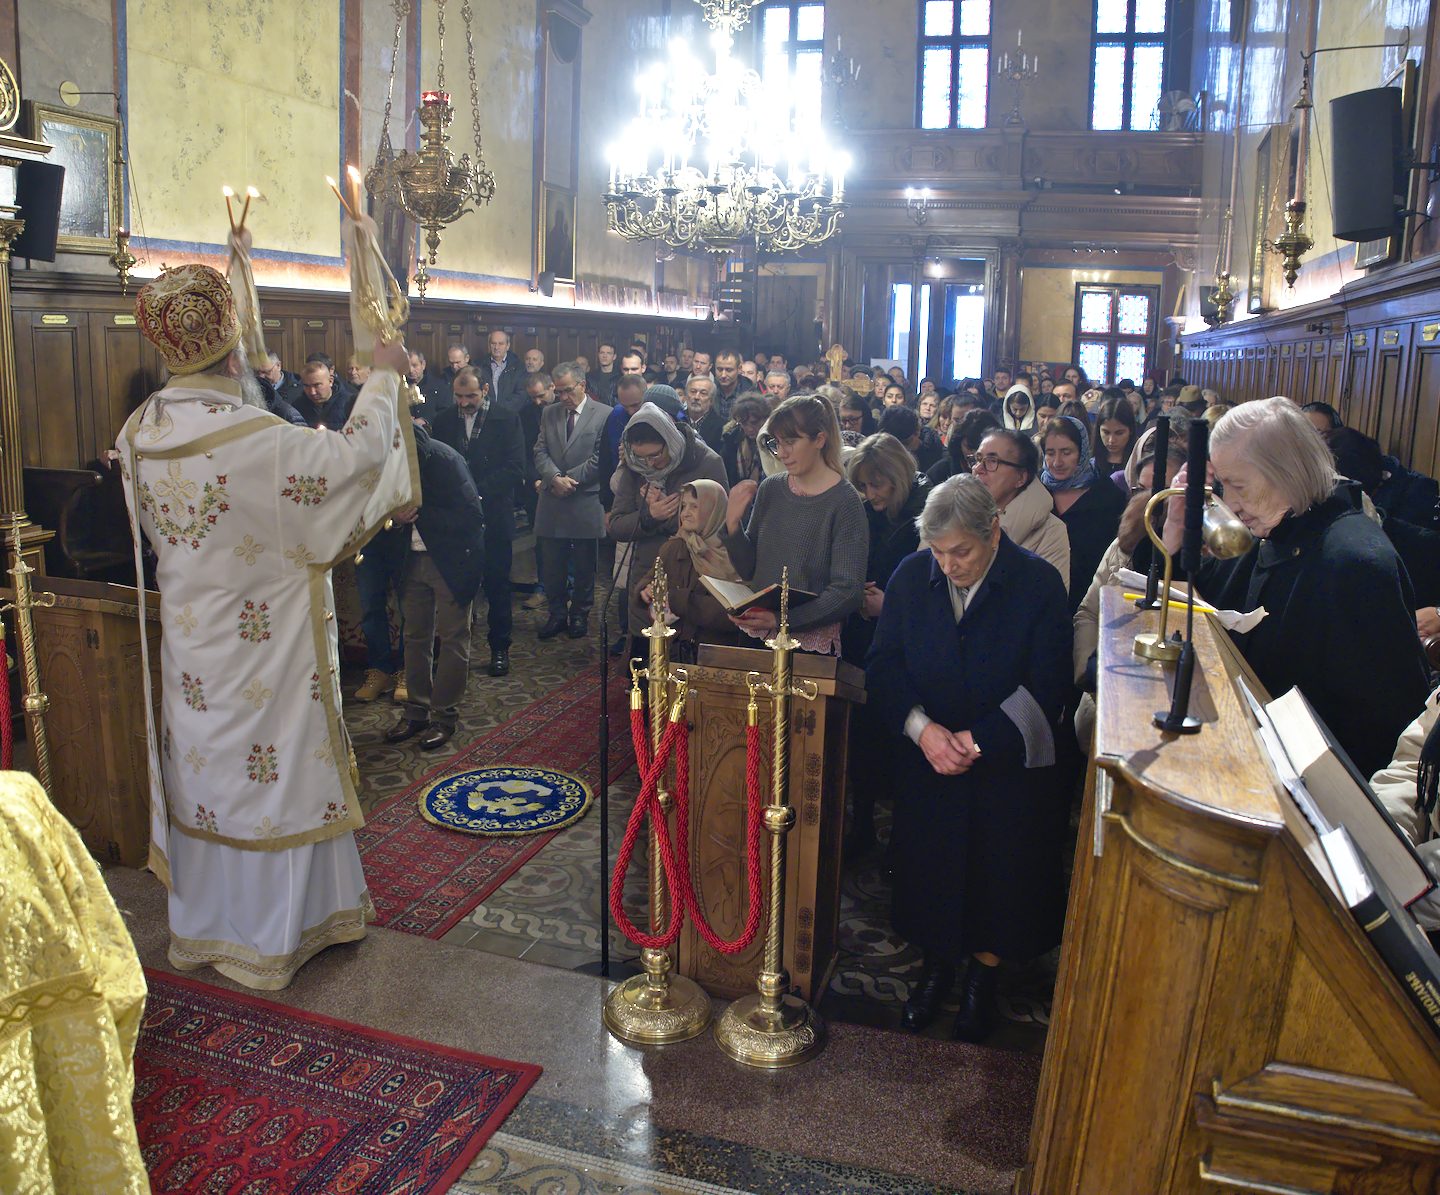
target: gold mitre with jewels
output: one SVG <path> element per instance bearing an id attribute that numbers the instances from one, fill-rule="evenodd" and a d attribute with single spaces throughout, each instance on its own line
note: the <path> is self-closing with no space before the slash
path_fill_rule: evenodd
<path id="1" fill-rule="evenodd" d="M 166 269 L 137 293 L 135 311 L 142 334 L 156 346 L 172 374 L 189 374 L 203 371 L 223 360 L 239 343 L 241 331 L 231 288 L 226 278 L 210 266 L 191 264 Z"/>

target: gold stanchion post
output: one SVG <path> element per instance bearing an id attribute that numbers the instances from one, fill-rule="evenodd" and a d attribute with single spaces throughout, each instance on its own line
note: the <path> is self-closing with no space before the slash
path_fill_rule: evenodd
<path id="1" fill-rule="evenodd" d="M 41 690 L 31 611 L 34 606 L 53 607 L 56 601 L 54 593 L 44 592 L 36 595 L 33 591 L 30 578 L 35 569 L 25 562 L 22 535 L 23 515 L 17 512 L 11 515 L 10 536 L 13 559 L 10 571 L 15 598 L 2 609 L 15 611 L 16 633 L 24 683 L 23 705 L 34 756 L 35 773 L 46 793 L 52 793 L 52 778 L 46 733 L 43 719 L 49 703 L 48 698 Z M 0 683 L 8 683 L 8 678 L 0 677 Z"/>
<path id="2" fill-rule="evenodd" d="M 795 823 L 795 812 L 788 802 L 789 770 L 789 701 L 793 697 L 814 701 L 818 691 L 812 681 L 793 682 L 790 661 L 798 642 L 788 633 L 788 568 L 782 575 L 780 622 L 776 634 L 767 644 L 773 651 L 772 677 L 768 684 L 752 673 L 749 682 L 753 710 L 757 690 L 769 693 L 773 703 L 772 796 L 764 814 L 766 828 L 771 835 L 768 925 L 762 969 L 758 977 L 756 994 L 742 997 L 729 1006 L 716 1024 L 716 1038 L 723 1052 L 743 1064 L 775 1070 L 808 1061 L 818 1053 L 824 1042 L 824 1023 L 805 1001 L 788 991 L 789 975 L 782 967 L 784 904 L 785 836 Z"/>
<path id="3" fill-rule="evenodd" d="M 641 953 L 643 972 L 614 987 L 605 1001 L 602 1017 L 606 1028 L 618 1039 L 635 1045 L 661 1045 L 687 1040 L 701 1034 L 708 1026 L 713 1012 L 708 995 L 691 978 L 672 974 L 672 960 L 669 950 L 645 948 Z M 642 708 L 638 677 L 645 677 L 649 686 L 651 748 L 658 753 L 665 730 L 670 698 L 669 640 L 676 632 L 665 623 L 667 580 L 663 569 L 657 559 L 652 582 L 653 623 L 642 632 L 649 640 L 649 668 L 639 668 L 632 660 L 632 709 Z M 649 856 L 650 880 L 650 933 L 661 936 L 667 928 L 669 895 L 662 864 L 658 833 L 652 825 Z M 669 818 L 672 796 L 662 787 L 658 794 L 663 816 Z"/>

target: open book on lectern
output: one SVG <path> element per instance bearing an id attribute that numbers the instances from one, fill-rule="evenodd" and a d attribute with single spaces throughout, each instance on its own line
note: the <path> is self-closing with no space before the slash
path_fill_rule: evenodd
<path id="1" fill-rule="evenodd" d="M 1264 706 L 1273 733 L 1290 766 L 1286 786 L 1313 824 L 1315 812 L 1324 823 L 1315 827 L 1320 836 L 1343 825 L 1370 865 L 1402 905 L 1408 906 L 1431 890 L 1433 882 L 1412 844 L 1384 807 L 1364 777 L 1297 687 Z"/>
<path id="2" fill-rule="evenodd" d="M 756 591 L 742 583 L 723 580 L 703 575 L 699 578 L 704 587 L 733 615 L 740 615 L 751 609 L 763 609 L 778 613 L 781 605 L 781 585 L 773 584 Z M 811 600 L 818 595 L 790 586 L 789 599 L 792 608 Z"/>

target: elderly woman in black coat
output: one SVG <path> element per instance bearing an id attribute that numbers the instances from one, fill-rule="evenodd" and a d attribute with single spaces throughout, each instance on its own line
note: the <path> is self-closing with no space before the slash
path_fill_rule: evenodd
<path id="1" fill-rule="evenodd" d="M 1364 776 L 1388 764 L 1398 738 L 1428 694 L 1427 671 L 1416 630 L 1414 594 L 1409 580 L 1385 532 L 1338 489 L 1333 458 L 1316 428 L 1287 398 L 1273 398 L 1239 405 L 1221 417 L 1211 435 L 1210 462 L 1227 504 L 1258 540 L 1254 548 L 1237 559 L 1205 561 L 1195 578 L 1196 590 L 1216 607 L 1248 612 L 1263 606 L 1268 614 L 1253 630 L 1236 636 L 1237 645 L 1265 688 L 1274 696 L 1298 686 Z M 1183 537 L 1183 502 L 1168 503 L 1165 531 L 1166 546 L 1175 553 Z M 1174 482 L 1183 486 L 1187 469 Z"/>
<path id="2" fill-rule="evenodd" d="M 951 477 L 930 492 L 918 525 L 926 550 L 907 557 L 891 578 L 866 666 L 869 699 L 896 745 L 897 794 L 893 836 L 895 929 L 925 951 L 924 970 L 904 1012 L 904 1027 L 917 1033 L 930 1022 L 962 970 L 962 1005 L 951 1035 L 960 1040 L 981 1041 L 995 1025 L 995 970 L 1001 958 L 1025 959 L 1046 952 L 1061 940 L 1064 904 L 1062 861 L 1067 802 L 1055 765 L 1055 730 L 1070 683 L 1071 626 L 1065 587 L 1054 567 L 1014 544 L 1002 531 L 994 501 L 978 477 Z"/>

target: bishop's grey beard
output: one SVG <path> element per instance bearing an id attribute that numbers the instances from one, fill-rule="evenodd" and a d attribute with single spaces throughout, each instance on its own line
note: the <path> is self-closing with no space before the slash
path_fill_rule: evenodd
<path id="1" fill-rule="evenodd" d="M 268 409 L 263 388 L 255 377 L 247 373 L 238 379 L 242 401 L 245 406 L 253 407 L 263 410 Z"/>

